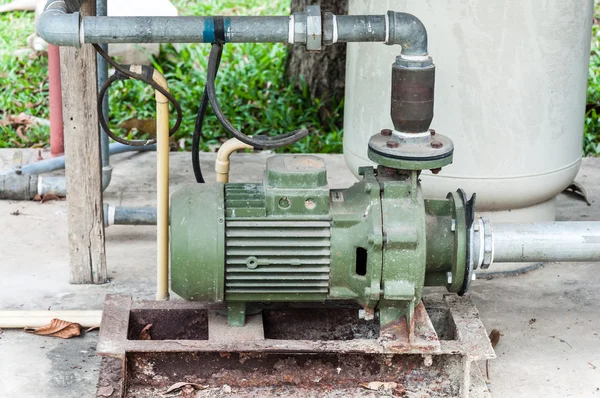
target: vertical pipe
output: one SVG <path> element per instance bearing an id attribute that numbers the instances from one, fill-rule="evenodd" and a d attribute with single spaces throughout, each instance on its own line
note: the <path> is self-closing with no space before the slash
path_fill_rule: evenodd
<path id="1" fill-rule="evenodd" d="M 50 106 L 50 144 L 52 156 L 61 156 L 64 152 L 63 118 L 62 109 L 62 97 L 61 88 L 60 65 L 60 56 L 59 47 L 55 45 L 49 44 L 48 49 L 49 90 Z"/>
<path id="2" fill-rule="evenodd" d="M 157 126 L 157 228 L 157 289 L 156 300 L 169 300 L 169 295 L 169 186 L 169 153 L 170 149 L 169 140 L 169 114 L 168 99 L 156 90 L 155 95 L 157 106 L 156 120 Z M 162 74 L 155 70 L 153 76 L 153 80 L 164 88 L 168 90 L 168 86 L 166 80 Z"/>
<path id="3" fill-rule="evenodd" d="M 100 125 L 101 142 L 101 146 L 102 168 L 110 166 L 109 153 L 109 137 Z M 106 81 L 108 77 L 108 65 L 105 59 L 97 53 L 98 87 L 98 91 Z M 107 16 L 107 0 L 96 0 L 96 16 Z M 108 94 L 104 98 L 102 106 L 104 115 L 108 115 Z M 108 53 L 108 44 L 101 44 L 101 47 Z"/>

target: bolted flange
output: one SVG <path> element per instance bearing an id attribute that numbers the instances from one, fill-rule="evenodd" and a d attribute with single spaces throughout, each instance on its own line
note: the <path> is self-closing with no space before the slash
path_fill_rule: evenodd
<path id="1" fill-rule="evenodd" d="M 454 147 L 452 140 L 440 134 L 434 132 L 418 133 L 404 133 L 388 130 L 382 130 L 382 132 L 371 137 L 368 148 L 368 156 L 374 162 L 380 165 L 396 169 L 415 170 L 439 169 L 452 163 L 453 159 Z"/>

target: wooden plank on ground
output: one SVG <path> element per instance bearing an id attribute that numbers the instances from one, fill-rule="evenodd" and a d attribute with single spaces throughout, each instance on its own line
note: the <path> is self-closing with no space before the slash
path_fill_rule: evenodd
<path id="1" fill-rule="evenodd" d="M 64 141 L 66 165 L 68 214 L 68 230 L 70 265 L 70 282 L 74 284 L 101 284 L 106 282 L 107 278 L 103 213 L 100 138 L 98 116 L 96 111 L 97 75 L 96 53 L 91 45 L 84 45 L 79 49 L 61 46 L 61 73 L 64 127 Z M 82 16 L 95 14 L 95 0 L 84 0 L 80 11 Z"/>

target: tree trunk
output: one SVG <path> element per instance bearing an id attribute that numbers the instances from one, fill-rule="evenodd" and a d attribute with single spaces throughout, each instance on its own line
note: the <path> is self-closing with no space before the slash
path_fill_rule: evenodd
<path id="1" fill-rule="evenodd" d="M 344 97 L 345 83 L 346 53 L 346 43 L 338 43 L 327 47 L 322 52 L 307 52 L 303 46 L 295 46 L 290 48 L 289 56 L 287 62 L 287 77 L 290 82 L 296 79 L 298 86 L 300 77 L 304 79 L 308 87 L 312 99 L 319 99 L 325 103 L 325 111 L 331 110 L 332 100 L 340 100 Z M 348 10 L 348 0 L 291 0 L 291 12 L 303 12 L 308 5 L 320 5 L 322 12 L 331 12 L 336 15 L 347 14 Z"/>

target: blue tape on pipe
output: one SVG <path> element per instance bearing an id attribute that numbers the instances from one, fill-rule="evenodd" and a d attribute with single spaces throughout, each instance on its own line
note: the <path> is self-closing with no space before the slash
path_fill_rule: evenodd
<path id="1" fill-rule="evenodd" d="M 215 41 L 215 29 L 214 18 L 210 17 L 205 19 L 203 33 L 203 39 L 205 43 L 214 43 Z"/>

